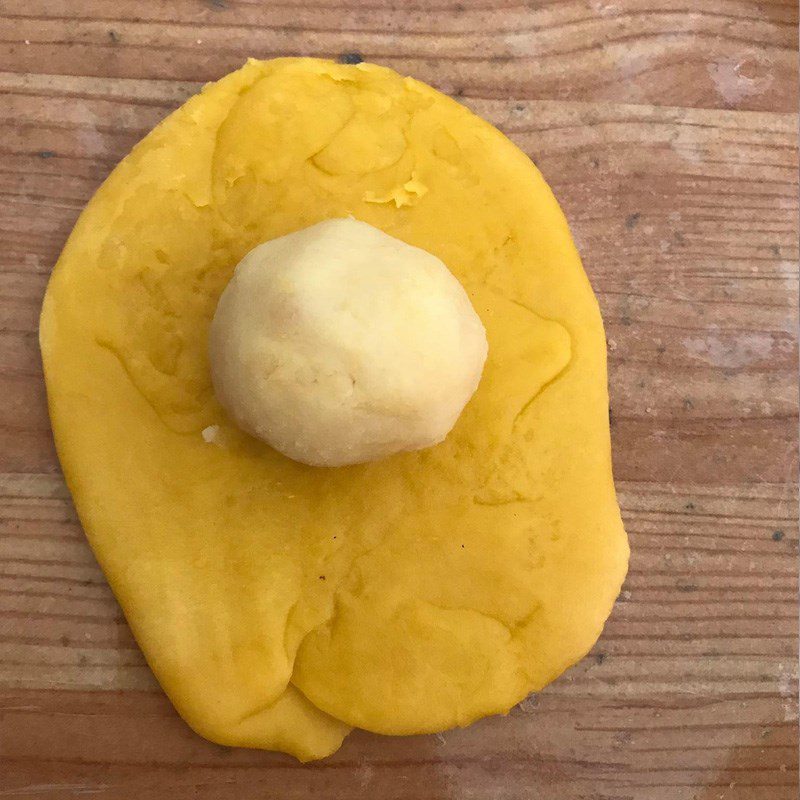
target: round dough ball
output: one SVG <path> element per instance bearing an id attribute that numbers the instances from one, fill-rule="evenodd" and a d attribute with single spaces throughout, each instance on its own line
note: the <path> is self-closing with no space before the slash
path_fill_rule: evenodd
<path id="1" fill-rule="evenodd" d="M 391 237 L 369 224 L 351 219 L 332 219 L 257 246 L 243 258 L 221 297 L 210 330 L 210 354 L 213 383 L 218 399 L 242 428 L 294 460 L 317 466 L 339 466 L 376 460 L 398 452 L 421 449 L 443 441 L 478 385 L 487 353 L 486 331 L 461 284 L 435 255 Z"/>

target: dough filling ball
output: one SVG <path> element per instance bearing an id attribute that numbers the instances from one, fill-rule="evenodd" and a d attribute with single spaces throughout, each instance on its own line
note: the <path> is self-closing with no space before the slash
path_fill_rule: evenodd
<path id="1" fill-rule="evenodd" d="M 401 451 L 418 450 L 443 441 L 479 384 L 487 352 L 486 332 L 463 287 L 438 258 L 355 219 L 332 219 L 257 246 L 242 259 L 219 301 L 210 331 L 211 372 L 216 395 L 240 427 L 296 461 L 317 466 L 339 466 L 377 460 Z"/>

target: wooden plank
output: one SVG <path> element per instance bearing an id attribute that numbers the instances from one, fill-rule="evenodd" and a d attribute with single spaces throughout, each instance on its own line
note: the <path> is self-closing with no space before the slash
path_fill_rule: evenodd
<path id="1" fill-rule="evenodd" d="M 549 0 L 542 2 L 515 0 L 353 0 L 343 3 L 332 0 L 249 2 L 242 0 L 165 0 L 143 3 L 136 0 L 7 0 L 4 4 L 4 28 L 0 43 L 0 68 L 23 73 L 46 69 L 63 74 L 209 81 L 241 65 L 244 55 L 265 58 L 286 55 L 338 56 L 354 52 L 425 80 L 453 93 L 465 96 L 543 98 L 791 111 L 797 104 L 796 42 L 797 4 L 791 0 L 658 0 Z"/>
<path id="2" fill-rule="evenodd" d="M 383 800 L 528 800 L 788 800 L 797 796 L 797 290 L 798 286 L 796 2 L 736 0 L 674 0 L 422 1 L 368 0 L 258 3 L 241 0 L 87 0 L 75 3 L 9 0 L 0 9 L 0 462 L 0 798 L 237 798 L 379 797 Z M 82 536 L 60 476 L 49 430 L 36 337 L 38 311 L 49 271 L 81 208 L 113 166 L 155 124 L 207 80 L 239 65 L 244 55 L 357 53 L 438 84 L 506 131 L 540 165 L 566 212 L 603 310 L 609 343 L 615 471 L 633 555 L 630 574 L 607 630 L 588 658 L 509 715 L 437 737 L 384 738 L 356 732 L 333 759 L 308 767 L 279 755 L 217 747 L 190 733 L 157 687 Z"/>
<path id="3" fill-rule="evenodd" d="M 202 798 L 280 797 L 288 799 L 369 797 L 436 800 L 470 798 L 567 798 L 674 800 L 788 800 L 796 795 L 796 724 L 779 700 L 742 695 L 726 699 L 703 696 L 660 696 L 655 703 L 600 699 L 589 693 L 564 698 L 546 693 L 503 718 L 488 718 L 469 728 L 437 737 L 385 738 L 355 732 L 332 759 L 305 767 L 283 756 L 255 751 L 225 749 L 202 741 L 186 728 L 160 694 L 143 692 L 9 692 L 4 697 L 5 719 L 14 732 L 5 745 L 4 797 L 77 797 L 84 793 L 100 798 L 143 798 L 152 800 Z"/>

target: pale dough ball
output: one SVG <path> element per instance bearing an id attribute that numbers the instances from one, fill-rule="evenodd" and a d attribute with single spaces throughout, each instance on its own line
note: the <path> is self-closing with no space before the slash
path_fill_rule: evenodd
<path id="1" fill-rule="evenodd" d="M 338 466 L 376 460 L 398 452 L 421 449 L 443 441 L 478 385 L 487 353 L 486 333 L 462 286 L 438 258 L 355 219 L 332 219 L 257 246 L 242 259 L 219 301 L 210 331 L 210 356 L 213 384 L 218 398 L 240 427 L 294 460 L 313 465 Z"/>

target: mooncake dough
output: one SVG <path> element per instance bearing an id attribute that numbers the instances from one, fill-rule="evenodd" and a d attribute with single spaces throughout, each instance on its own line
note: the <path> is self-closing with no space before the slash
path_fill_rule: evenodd
<path id="1" fill-rule="evenodd" d="M 433 88 L 375 65 L 346 66 L 309 58 L 254 62 L 204 89 L 151 132 L 113 172 L 83 212 L 52 275 L 42 310 L 40 337 L 53 428 L 63 469 L 87 536 L 151 667 L 180 713 L 201 734 L 222 743 L 284 750 L 306 760 L 334 752 L 351 725 L 390 735 L 438 731 L 506 710 L 580 659 L 596 640 L 622 583 L 629 554 L 612 483 L 604 337 L 599 311 L 558 205 L 533 163 L 497 130 Z M 441 258 L 464 286 L 487 331 L 489 353 L 480 386 L 447 439 L 435 447 L 358 466 L 324 470 L 295 463 L 243 432 L 225 415 L 212 390 L 207 351 L 210 320 L 233 268 L 253 246 L 323 220 L 351 215 Z"/>
<path id="2" fill-rule="evenodd" d="M 433 446 L 445 438 L 479 383 L 487 351 L 485 330 L 461 284 L 438 258 L 351 217 L 327 220 L 255 247 L 237 266 L 218 303 L 210 329 L 210 367 L 216 396 L 240 427 L 296 461 L 317 466 L 341 466 L 372 461 L 400 452 Z"/>

